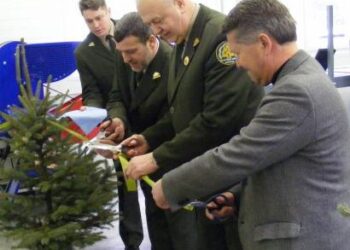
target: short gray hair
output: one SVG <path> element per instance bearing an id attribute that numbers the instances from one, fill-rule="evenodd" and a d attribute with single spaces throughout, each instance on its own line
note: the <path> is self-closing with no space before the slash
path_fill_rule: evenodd
<path id="1" fill-rule="evenodd" d="M 235 31 L 238 41 L 243 42 L 251 42 L 255 41 L 257 34 L 262 32 L 266 33 L 275 39 L 280 45 L 289 42 L 296 41 L 297 37 L 296 32 L 296 23 L 286 6 L 281 3 L 277 0 L 242 0 L 230 11 L 223 25 L 223 32 L 227 33 L 231 31 Z"/>

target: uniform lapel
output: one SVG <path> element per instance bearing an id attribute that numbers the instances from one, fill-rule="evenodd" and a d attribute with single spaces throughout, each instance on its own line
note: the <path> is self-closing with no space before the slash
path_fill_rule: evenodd
<path id="1" fill-rule="evenodd" d="M 133 95 L 131 108 L 132 110 L 136 108 L 142 104 L 142 103 L 150 94 L 157 85 L 157 80 L 154 80 L 152 79 L 150 74 L 146 73 L 143 77 L 140 83 L 140 86 L 135 89 L 134 91 L 134 95 Z"/>
<path id="2" fill-rule="evenodd" d="M 107 58 L 114 60 L 115 54 L 104 46 L 101 41 L 98 37 L 92 34 L 90 34 L 90 41 L 88 45 L 89 48 L 93 53 L 95 55 L 98 57 L 102 57 Z"/>
<path id="3" fill-rule="evenodd" d="M 185 45 L 184 50 L 182 58 L 178 58 L 176 57 L 178 46 L 172 55 L 171 64 L 171 69 L 169 73 L 169 99 L 171 103 L 175 94 L 184 75 L 190 66 L 193 57 L 201 41 L 201 37 L 206 21 L 204 10 L 204 6 L 200 4 L 200 8 L 196 19 L 192 27 L 192 29 L 187 42 Z M 180 62 L 176 60 L 181 60 Z M 180 53 L 182 52 L 177 52 Z"/>
<path id="4" fill-rule="evenodd" d="M 160 46 L 156 55 L 148 67 L 140 83 L 139 87 L 137 87 L 134 91 L 133 99 L 132 101 L 131 108 L 132 110 L 136 108 L 142 104 L 144 100 L 148 97 L 159 84 L 163 84 L 161 82 L 163 76 L 162 75 L 162 69 L 164 62 L 165 59 L 163 53 L 159 53 L 163 46 L 161 42 L 160 41 Z M 136 81 L 135 76 L 136 75 L 134 72 L 133 77 L 133 81 L 135 82 Z"/>

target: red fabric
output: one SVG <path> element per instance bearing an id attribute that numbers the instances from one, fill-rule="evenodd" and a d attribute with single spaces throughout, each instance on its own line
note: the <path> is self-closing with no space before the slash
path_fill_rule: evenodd
<path id="1" fill-rule="evenodd" d="M 83 102 L 82 95 L 79 95 L 66 102 L 60 107 L 53 110 L 53 112 L 57 112 L 61 114 L 62 114 L 69 111 L 78 110 L 83 106 Z M 99 128 L 97 127 L 92 130 L 89 134 L 85 134 L 80 127 L 71 120 L 69 118 L 69 124 L 68 128 L 86 137 L 90 140 L 95 137 L 98 133 L 99 132 Z M 73 142 L 73 143 L 77 143 L 82 142 L 81 140 L 75 137 L 72 138 Z M 63 131 L 61 135 L 63 137 L 61 138 L 66 138 L 68 136 L 68 132 Z"/>

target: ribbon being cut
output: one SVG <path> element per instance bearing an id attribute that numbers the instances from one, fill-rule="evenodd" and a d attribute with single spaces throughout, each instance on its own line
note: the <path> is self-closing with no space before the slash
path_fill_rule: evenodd
<path id="1" fill-rule="evenodd" d="M 61 117 L 61 118 L 65 117 L 70 119 L 76 126 L 80 128 L 84 136 L 91 134 L 94 130 L 98 129 L 98 125 L 102 123 L 107 117 L 107 111 L 104 109 L 93 107 L 86 106 L 84 109 L 80 109 L 66 112 Z M 127 165 L 128 161 L 127 156 L 123 153 L 123 149 L 122 145 L 113 145 L 101 143 L 99 139 L 103 139 L 102 133 L 95 133 L 95 137 L 91 139 L 86 145 L 88 148 L 93 150 L 98 149 L 103 150 L 107 150 L 111 151 L 114 155 L 118 155 L 119 160 L 122 166 L 123 172 L 125 172 Z M 130 179 L 125 178 L 128 191 L 137 191 L 137 186 L 135 181 Z M 148 176 L 144 176 L 142 179 L 149 185 L 152 187 L 154 183 Z"/>
<path id="2" fill-rule="evenodd" d="M 107 111 L 104 109 L 86 106 L 84 109 L 75 110 L 67 112 L 60 117 L 67 117 L 82 130 L 85 135 L 88 135 L 97 128 L 98 130 L 98 125 L 105 121 L 107 117 Z M 126 178 L 125 173 L 128 163 L 128 158 L 124 151 L 125 149 L 122 144 L 116 145 L 112 145 L 99 142 L 104 137 L 104 133 L 100 133 L 96 133 L 94 138 L 88 138 L 91 139 L 86 145 L 89 149 L 94 150 L 105 150 L 112 151 L 113 155 L 117 155 L 122 167 L 123 172 L 125 180 L 127 190 L 130 192 L 137 191 L 137 185 L 136 181 L 129 178 Z M 153 188 L 154 182 L 148 176 L 144 176 L 140 178 Z M 184 206 L 184 209 L 192 211 L 193 207 L 191 204 Z"/>

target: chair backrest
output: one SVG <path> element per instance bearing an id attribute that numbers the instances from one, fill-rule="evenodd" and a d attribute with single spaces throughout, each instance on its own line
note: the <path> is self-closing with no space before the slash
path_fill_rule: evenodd
<path id="1" fill-rule="evenodd" d="M 349 121 L 350 121 L 350 87 L 344 87 L 342 88 L 337 88 L 339 93 L 340 93 L 340 95 L 344 102 L 347 110 L 347 113 Z"/>
<path id="2" fill-rule="evenodd" d="M 320 63 L 324 70 L 326 70 L 328 67 L 328 49 L 326 48 L 319 48 L 315 56 L 315 59 Z M 334 50 L 334 54 L 336 52 L 335 48 Z"/>
<path id="3" fill-rule="evenodd" d="M 47 82 L 48 75 L 52 75 L 52 82 L 60 80 L 72 74 L 76 69 L 76 64 L 74 56 L 74 50 L 79 44 L 79 42 L 60 42 L 56 43 L 47 43 L 25 44 L 26 58 L 31 81 L 34 91 L 38 81 Z M 20 105 L 18 97 L 20 92 L 16 78 L 16 62 L 15 55 L 17 46 L 19 46 L 20 42 L 16 41 L 0 44 L 0 111 L 7 113 L 9 112 L 8 105 Z M 24 80 L 23 69 L 20 75 L 24 82 Z M 43 91 L 41 88 L 41 96 L 43 96 Z M 0 123 L 4 122 L 3 121 L 0 116 Z"/>
<path id="4" fill-rule="evenodd" d="M 52 77 L 52 82 L 58 81 L 63 79 L 68 76 L 76 70 L 76 64 L 74 56 L 74 52 L 75 48 L 79 45 L 79 42 L 57 42 L 55 43 L 48 43 L 26 44 L 25 46 L 27 63 L 31 78 L 32 83 L 35 83 L 40 80 L 43 82 L 47 82 L 47 78 L 50 74 Z"/>
<path id="5" fill-rule="evenodd" d="M 19 103 L 18 96 L 19 92 L 19 88 L 16 82 L 16 69 L 15 56 L 16 48 L 19 42 L 8 42 L 0 45 L 0 104 L 0 111 L 8 113 L 8 105 L 16 104 L 17 106 Z M 0 116 L 0 123 L 4 122 Z"/>

